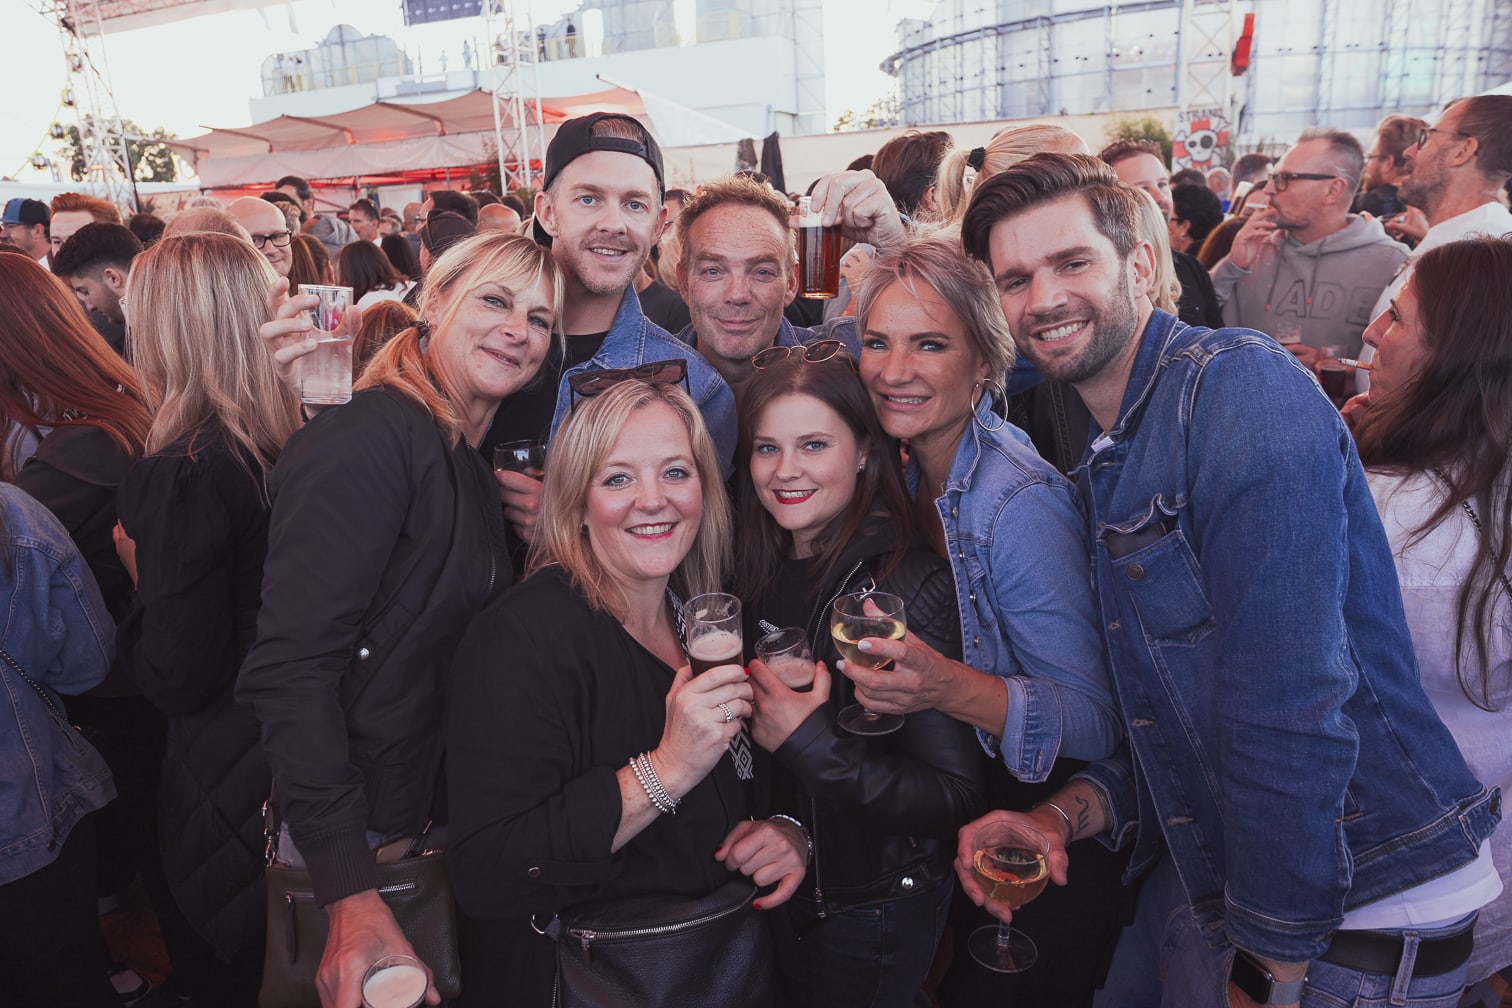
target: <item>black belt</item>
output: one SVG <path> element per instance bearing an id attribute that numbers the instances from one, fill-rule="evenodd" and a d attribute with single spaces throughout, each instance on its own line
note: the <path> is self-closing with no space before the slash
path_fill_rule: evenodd
<path id="1" fill-rule="evenodd" d="M 1401 932 L 1342 930 L 1336 932 L 1328 948 L 1319 958 L 1324 961 L 1363 973 L 1392 976 L 1397 973 L 1404 951 L 1405 940 Z M 1473 949 L 1473 931 L 1474 917 L 1454 934 L 1421 940 L 1418 946 L 1412 975 L 1416 977 L 1438 976 L 1459 969 L 1467 962 Z"/>

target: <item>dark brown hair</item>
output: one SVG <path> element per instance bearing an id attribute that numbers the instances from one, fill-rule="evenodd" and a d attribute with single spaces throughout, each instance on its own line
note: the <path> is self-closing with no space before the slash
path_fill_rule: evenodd
<path id="1" fill-rule="evenodd" d="M 1138 191 L 1122 185 L 1107 162 L 1087 155 L 1040 153 L 1012 165 L 975 187 L 962 224 L 961 239 L 966 253 L 990 265 L 988 238 L 993 227 L 1001 220 L 1038 205 L 1075 195 L 1083 196 L 1090 208 L 1098 231 L 1112 243 L 1120 256 L 1126 258 L 1140 241 Z"/>
<path id="2" fill-rule="evenodd" d="M 336 256 L 336 273 L 339 283 L 352 288 L 352 297 L 354 305 L 373 290 L 397 290 L 407 282 L 407 278 L 396 269 L 384 251 L 370 241 L 357 241 L 346 244 Z"/>
<path id="3" fill-rule="evenodd" d="M 1433 248 L 1416 261 L 1410 282 L 1417 297 L 1422 342 L 1429 353 L 1420 371 L 1404 384 L 1379 398 L 1357 426 L 1355 436 L 1363 464 L 1401 472 L 1438 471 L 1447 482 L 1447 492 L 1435 511 L 1412 534 L 1414 543 L 1468 501 L 1481 519 L 1474 567 L 1459 592 L 1456 644 L 1459 681 L 1467 699 L 1490 710 L 1488 630 L 1496 600 L 1503 592 L 1498 575 L 1507 571 L 1512 557 L 1512 496 L 1507 477 L 1512 468 L 1512 241 L 1478 237 Z M 1473 633 L 1478 656 L 1475 676 L 1465 668 L 1466 636 Z"/>
<path id="4" fill-rule="evenodd" d="M 791 533 L 780 527 L 759 501 L 749 472 L 756 424 L 769 403 L 787 394 L 807 395 L 829 406 L 845 423 L 865 452 L 866 466 L 857 476 L 856 491 L 848 507 L 835 516 L 815 540 L 814 582 L 822 583 L 829 578 L 851 540 L 865 533 L 866 522 L 873 517 L 885 518 L 898 533 L 891 553 L 882 570 L 872 571 L 879 578 L 885 577 L 899 563 L 913 541 L 912 514 L 896 447 L 880 424 L 852 357 L 842 351 L 826 361 L 808 362 L 797 352 L 754 372 L 739 403 L 739 430 L 736 455 L 737 542 L 736 551 L 737 595 L 754 600 L 772 585 L 792 547 Z"/>
<path id="5" fill-rule="evenodd" d="M 950 134 L 943 131 L 916 132 L 910 131 L 888 141 L 876 152 L 870 168 L 884 184 L 901 212 L 911 216 L 917 215 L 924 196 L 935 183 L 939 166 L 954 145 Z"/>

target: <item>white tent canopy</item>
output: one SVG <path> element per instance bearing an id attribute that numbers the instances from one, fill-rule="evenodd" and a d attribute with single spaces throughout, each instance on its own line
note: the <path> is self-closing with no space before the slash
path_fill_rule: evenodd
<path id="1" fill-rule="evenodd" d="M 359 108 L 321 117 L 283 116 L 242 128 L 213 129 L 199 136 L 171 142 L 176 152 L 194 164 L 203 186 L 213 188 L 270 182 L 289 173 L 308 178 L 344 178 L 393 173 L 411 169 L 468 167 L 497 158 L 493 98 L 487 90 L 478 89 L 440 100 L 381 100 Z M 616 87 L 565 98 L 541 99 L 541 115 L 547 141 L 560 121 L 594 111 L 624 112 L 645 122 L 664 147 L 737 141 L 743 134 L 732 126 L 664 99 Z M 507 144 L 518 129 L 504 106 L 499 110 Z M 530 148 L 537 158 L 544 150 L 532 132 Z"/>

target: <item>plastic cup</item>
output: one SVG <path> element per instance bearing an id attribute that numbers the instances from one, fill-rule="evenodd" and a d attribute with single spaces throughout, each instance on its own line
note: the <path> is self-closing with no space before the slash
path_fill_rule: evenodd
<path id="1" fill-rule="evenodd" d="M 424 966 L 415 957 L 404 955 L 392 955 L 381 958 L 369 967 L 362 982 L 363 1008 L 417 1008 L 424 1000 L 428 985 L 428 979 Z"/>
<path id="2" fill-rule="evenodd" d="M 354 334 L 348 314 L 352 303 L 352 288 L 342 286 L 301 284 L 300 295 L 316 295 L 321 302 L 309 310 L 318 345 L 313 352 L 300 359 L 300 398 L 303 403 L 314 405 L 334 405 L 348 402 L 352 395 L 353 369 L 352 338 Z"/>

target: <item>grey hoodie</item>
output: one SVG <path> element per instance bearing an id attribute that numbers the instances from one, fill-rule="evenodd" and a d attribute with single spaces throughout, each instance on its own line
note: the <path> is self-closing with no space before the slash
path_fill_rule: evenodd
<path id="1" fill-rule="evenodd" d="M 1371 320 L 1371 307 L 1406 259 L 1409 250 L 1389 237 L 1379 222 L 1351 214 L 1348 224 L 1341 230 L 1304 246 L 1291 237 L 1266 239 L 1249 270 L 1240 269 L 1225 258 L 1210 272 L 1226 325 L 1256 329 L 1280 340 L 1294 333 L 1308 346 L 1344 345 L 1346 355 L 1357 356 L 1362 344 L 1362 332 Z"/>

